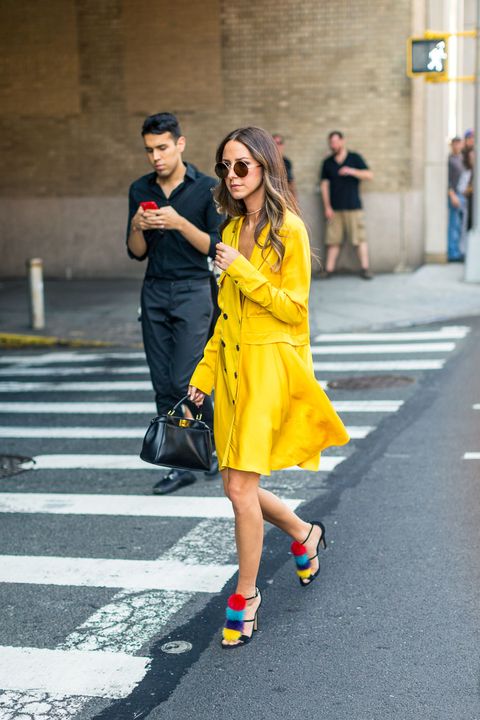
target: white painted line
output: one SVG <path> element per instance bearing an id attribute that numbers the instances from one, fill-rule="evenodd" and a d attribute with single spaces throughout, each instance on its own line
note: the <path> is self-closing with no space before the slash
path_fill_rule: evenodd
<path id="1" fill-rule="evenodd" d="M 0 393 L 15 392 L 76 392 L 80 393 L 89 392 L 147 391 L 153 393 L 151 381 L 128 381 L 96 382 L 15 382 L 0 382 Z"/>
<path id="2" fill-rule="evenodd" d="M 474 410 L 480 410 L 480 404 L 474 404 L 473 407 Z"/>
<path id="3" fill-rule="evenodd" d="M 0 404 L 0 413 L 43 413 L 82 414 L 148 414 L 153 417 L 156 413 L 155 405 L 151 403 L 94 402 L 90 403 L 74 402 L 67 403 L 43 402 L 6 402 Z M 380 408 L 390 406 L 396 410 L 401 403 L 397 401 L 355 401 L 348 403 L 338 401 L 333 403 L 336 409 L 341 407 L 345 411 L 348 404 L 353 408 L 376 405 Z"/>
<path id="4" fill-rule="evenodd" d="M 444 359 L 431 359 L 427 360 L 408 360 L 386 361 L 358 361 L 336 362 L 313 362 L 315 371 L 330 372 L 348 372 L 385 371 L 408 371 L 431 370 L 442 369 L 445 363 Z"/>
<path id="5" fill-rule="evenodd" d="M 34 464 L 32 468 L 29 464 L 27 469 L 42 470 L 47 469 L 51 470 L 70 469 L 99 469 L 106 470 L 110 469 L 121 470 L 151 470 L 159 472 L 163 467 L 144 462 L 138 455 L 117 455 L 95 454 L 45 454 L 32 457 Z"/>
<path id="6" fill-rule="evenodd" d="M 0 358 L 0 364 L 15 365 L 13 364 L 37 366 L 48 364 L 75 363 L 88 363 L 109 360 L 141 360 L 145 361 L 145 352 L 139 352 L 85 353 L 73 351 L 71 352 L 52 352 L 39 355 L 28 355 L 4 357 Z"/>
<path id="7" fill-rule="evenodd" d="M 445 326 L 438 330 L 432 331 L 409 331 L 366 333 L 323 333 L 318 335 L 313 338 L 313 342 L 361 342 L 384 341 L 407 341 L 422 340 L 426 341 L 430 340 L 461 339 L 465 337 L 470 331 L 470 327 L 466 326 Z"/>
<path id="8" fill-rule="evenodd" d="M 127 697 L 143 679 L 150 663 L 150 658 L 133 656 L 118 652 L 89 652 L 73 650 L 67 651 L 33 648 L 0 646 L 0 687 L 5 690 L 33 690 L 66 695 L 78 695 L 118 699 Z"/>
<path id="9" fill-rule="evenodd" d="M 468 452 L 463 455 L 464 459 L 469 460 L 480 460 L 480 452 Z"/>
<path id="10" fill-rule="evenodd" d="M 4 377 L 11 376 L 47 377 L 51 378 L 56 377 L 86 375 L 91 375 L 95 374 L 104 375 L 149 375 L 148 367 L 145 365 L 115 367 L 99 365 L 97 366 L 65 367 L 16 367 L 0 369 L 0 376 Z"/>
<path id="11" fill-rule="evenodd" d="M 439 342 L 437 343 L 386 344 L 366 345 L 338 345 L 312 346 L 311 350 L 313 355 L 337 355 L 346 354 L 350 355 L 365 354 L 395 354 L 399 353 L 403 354 L 420 353 L 452 352 L 455 348 L 455 342 Z"/>
<path id="12" fill-rule="evenodd" d="M 74 402 L 69 403 L 41 402 L 35 403 L 23 402 L 2 402 L 0 405 L 0 413 L 43 413 L 80 414 L 147 414 L 152 417 L 156 415 L 155 403 L 134 403 L 94 402 L 90 403 Z"/>
<path id="13" fill-rule="evenodd" d="M 8 493 L 0 493 L 0 513 L 34 513 L 80 515 L 148 516 L 153 517 L 226 518 L 232 519 L 234 517 L 230 500 L 225 497 L 215 497 L 167 496 L 160 498 L 150 496 L 47 493 Z M 304 501 L 303 499 L 288 498 L 283 500 L 293 511 Z"/>
<path id="14" fill-rule="evenodd" d="M 349 435 L 351 439 L 362 439 L 368 436 L 368 435 L 377 428 L 374 426 L 347 426 L 346 428 Z"/>
<path id="15" fill-rule="evenodd" d="M 333 403 L 334 407 L 337 412 L 395 412 L 403 405 L 403 401 L 397 400 L 367 400 L 361 401 L 334 401 Z"/>
<path id="16" fill-rule="evenodd" d="M 2 555 L 0 559 L 0 582 L 67 586 L 106 587 L 139 590 L 157 589 L 215 593 L 220 592 L 225 584 L 236 571 L 236 565 L 189 565 L 187 573 L 183 562 L 148 561 L 96 558 L 55 557 L 47 556 L 14 556 Z"/>
<path id="17" fill-rule="evenodd" d="M 322 454 L 320 459 L 320 463 L 319 472 L 328 472 L 332 471 L 335 467 L 343 462 L 346 458 L 343 456 L 326 456 Z M 288 471 L 313 472 L 297 466 L 294 466 L 287 469 Z"/>
<path id="18" fill-rule="evenodd" d="M 145 437 L 146 427 L 138 428 L 109 428 L 87 427 L 69 427 L 57 428 L 53 427 L 35 428 L 28 428 L 20 426 L 0 426 L 0 438 L 32 438 L 55 439 L 61 438 L 78 439 L 120 439 L 133 438 L 137 439 Z"/>
<path id="19" fill-rule="evenodd" d="M 60 439 L 64 438 L 73 439 L 124 439 L 128 438 L 139 439 L 145 436 L 146 427 L 132 428 L 110 428 L 88 427 L 42 427 L 28 428 L 21 426 L 0 426 L 0 438 L 35 439 L 33 438 L 46 439 Z M 352 439 L 358 439 L 366 437 L 376 427 L 372 426 L 350 426 L 346 428 Z"/>

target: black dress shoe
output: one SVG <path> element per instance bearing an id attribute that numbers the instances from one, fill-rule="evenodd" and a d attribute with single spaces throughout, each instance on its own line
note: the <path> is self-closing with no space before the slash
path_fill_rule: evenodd
<path id="1" fill-rule="evenodd" d="M 152 487 L 152 493 L 156 495 L 164 495 L 173 492 L 181 487 L 187 486 L 195 482 L 196 480 L 194 473 L 186 470 L 172 470 Z"/>
<path id="2" fill-rule="evenodd" d="M 209 470 L 204 471 L 204 475 L 208 477 L 213 477 L 219 473 L 219 467 L 218 458 L 215 452 L 212 457 L 212 462 L 210 467 Z"/>

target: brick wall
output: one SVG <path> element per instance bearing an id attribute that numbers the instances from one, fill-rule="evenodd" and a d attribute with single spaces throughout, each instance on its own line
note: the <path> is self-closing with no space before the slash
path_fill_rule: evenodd
<path id="1" fill-rule="evenodd" d="M 412 0 L 255 0 L 204 0 L 200 3 L 135 0 L 76 0 L 3 0 L 0 4 L 0 146 L 2 157 L 0 212 L 2 223 L 0 250 L 6 259 L 0 274 L 20 275 L 27 256 L 42 255 L 49 275 L 63 276 L 67 266 L 74 275 L 128 275 L 142 270 L 124 257 L 123 230 L 126 191 L 132 179 L 147 171 L 139 131 L 144 115 L 161 110 L 177 111 L 189 143 L 185 157 L 205 171 L 211 171 L 215 146 L 225 133 L 241 124 L 257 124 L 284 134 L 315 245 L 322 234 L 317 186 L 319 165 L 326 152 L 325 136 L 333 127 L 345 130 L 350 147 L 364 154 L 376 175 L 369 189 L 369 224 L 375 234 L 376 216 L 383 219 L 382 198 L 397 198 L 412 191 L 411 123 L 412 111 L 410 84 L 404 73 L 404 41 L 410 33 Z M 371 239 L 374 266 L 391 269 L 397 261 L 394 236 L 391 255 L 375 251 L 375 235 Z"/>

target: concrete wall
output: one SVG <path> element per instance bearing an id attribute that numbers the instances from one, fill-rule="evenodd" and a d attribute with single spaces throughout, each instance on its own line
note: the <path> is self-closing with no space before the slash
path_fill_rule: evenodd
<path id="1" fill-rule="evenodd" d="M 144 115 L 162 110 L 177 112 L 189 144 L 185 157 L 205 171 L 211 171 L 215 147 L 225 133 L 243 124 L 257 124 L 285 134 L 314 248 L 321 248 L 323 224 L 318 191 L 318 168 L 327 151 L 326 134 L 335 127 L 346 131 L 349 147 L 363 154 L 375 173 L 375 180 L 363 188 L 373 269 L 392 270 L 419 264 L 423 257 L 422 185 L 418 170 L 422 148 L 419 128 L 423 99 L 405 75 L 405 41 L 422 0 L 303 0 L 238 0 L 205 0 L 201 3 L 136 0 L 4 0 L 0 5 L 0 147 L 3 165 L 0 186 L 0 276 L 21 276 L 27 257 L 43 256 L 47 277 L 140 276 L 144 267 L 126 258 L 124 244 L 127 187 L 134 178 L 147 171 L 139 131 Z M 355 268 L 355 259 L 347 250 L 342 265 Z"/>

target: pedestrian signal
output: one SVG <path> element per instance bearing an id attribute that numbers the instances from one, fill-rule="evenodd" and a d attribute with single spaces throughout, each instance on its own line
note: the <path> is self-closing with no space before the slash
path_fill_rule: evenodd
<path id="1" fill-rule="evenodd" d="M 411 38 L 408 39 L 407 52 L 407 74 L 411 77 L 422 75 L 432 77 L 441 77 L 447 75 L 448 50 L 447 41 L 447 37 L 441 37 L 425 39 L 426 38 Z"/>

